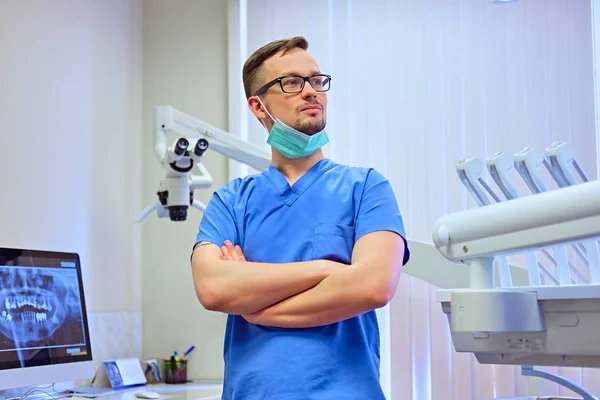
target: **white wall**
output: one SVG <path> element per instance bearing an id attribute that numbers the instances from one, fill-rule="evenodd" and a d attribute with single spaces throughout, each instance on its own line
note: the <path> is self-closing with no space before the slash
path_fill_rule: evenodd
<path id="1" fill-rule="evenodd" d="M 183 0 L 171 1 L 147 0 L 143 2 L 144 50 L 144 73 L 142 162 L 143 172 L 142 197 L 144 205 L 155 201 L 158 185 L 164 174 L 153 153 L 153 107 L 166 104 L 227 131 L 227 2 L 219 0 Z M 190 208 L 186 222 L 172 222 L 167 219 L 160 220 L 153 214 L 143 221 L 143 353 L 145 358 L 168 358 L 174 350 L 181 353 L 194 344 L 196 349 L 189 361 L 188 378 L 203 379 L 223 379 L 223 338 L 226 315 L 204 311 L 196 297 L 191 276 L 190 257 L 202 213 Z M 209 150 L 205 155 L 204 163 L 213 178 L 213 190 L 228 182 L 227 158 Z M 212 190 L 198 190 L 195 197 L 205 204 L 209 201 Z M 169 138 L 169 145 L 175 140 L 174 136 Z"/>
<path id="2" fill-rule="evenodd" d="M 0 110 L 2 130 L 0 136 L 2 183 L 0 246 L 79 252 L 81 258 L 95 362 L 112 357 L 141 355 L 141 319 L 140 232 L 133 222 L 140 203 L 141 187 L 141 62 L 141 4 L 139 0 L 96 1 L 38 0 L 0 2 L 0 89 Z"/>

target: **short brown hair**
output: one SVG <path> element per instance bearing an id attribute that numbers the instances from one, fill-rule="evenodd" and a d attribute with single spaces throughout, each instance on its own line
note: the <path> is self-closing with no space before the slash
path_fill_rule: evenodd
<path id="1" fill-rule="evenodd" d="M 246 96 L 247 99 L 253 95 L 258 89 L 262 64 L 271 57 L 281 51 L 285 54 L 290 50 L 294 48 L 300 48 L 307 51 L 308 45 L 307 40 L 301 36 L 297 36 L 292 38 L 284 39 L 273 41 L 263 46 L 254 52 L 246 61 L 243 68 L 243 83 Z"/>

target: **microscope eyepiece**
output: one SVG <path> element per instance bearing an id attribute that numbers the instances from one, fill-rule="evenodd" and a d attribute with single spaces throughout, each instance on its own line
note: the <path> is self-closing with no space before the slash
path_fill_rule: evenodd
<path id="1" fill-rule="evenodd" d="M 205 139 L 202 138 L 197 141 L 194 151 L 197 156 L 202 156 L 207 149 L 208 149 L 209 145 L 208 141 Z"/>
<path id="2" fill-rule="evenodd" d="M 180 156 L 184 154 L 189 144 L 188 140 L 184 138 L 180 138 L 177 142 L 176 147 L 175 145 L 174 153 L 178 156 Z"/>

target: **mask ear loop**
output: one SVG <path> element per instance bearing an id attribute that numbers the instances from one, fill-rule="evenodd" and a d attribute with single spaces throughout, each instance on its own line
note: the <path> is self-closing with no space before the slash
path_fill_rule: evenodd
<path id="1" fill-rule="evenodd" d="M 256 96 L 264 110 L 271 119 L 272 119 L 273 123 L 277 122 L 276 121 L 269 112 L 266 107 L 263 103 L 259 96 Z M 265 127 L 266 129 L 266 126 Z"/>

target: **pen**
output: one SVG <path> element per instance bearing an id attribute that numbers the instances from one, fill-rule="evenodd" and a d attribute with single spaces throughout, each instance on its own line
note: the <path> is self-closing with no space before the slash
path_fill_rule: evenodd
<path id="1" fill-rule="evenodd" d="M 193 344 L 184 354 L 183 359 L 187 358 L 187 357 L 195 348 L 195 347 Z"/>

